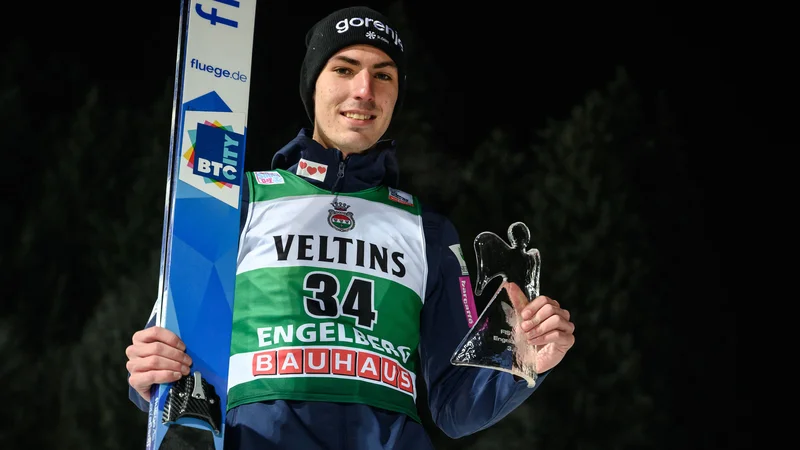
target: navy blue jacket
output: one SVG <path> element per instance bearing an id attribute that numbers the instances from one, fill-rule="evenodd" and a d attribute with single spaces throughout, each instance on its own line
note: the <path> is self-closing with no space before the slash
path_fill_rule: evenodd
<path id="1" fill-rule="evenodd" d="M 469 329 L 461 298 L 459 279 L 462 274 L 461 265 L 449 246 L 459 243 L 459 237 L 453 225 L 445 216 L 424 209 L 423 220 L 429 269 L 425 302 L 421 313 L 420 370 L 427 387 L 428 407 L 437 426 L 449 437 L 458 438 L 480 431 L 496 423 L 526 400 L 545 378 L 548 372 L 540 374 L 535 387 L 529 388 L 524 380 L 516 380 L 512 375 L 500 371 L 451 365 L 450 359 L 457 346 Z M 373 450 L 377 449 L 410 450 L 426 450 L 434 448 L 422 425 L 405 415 L 359 404 L 290 401 L 269 401 L 236 407 L 227 414 L 225 448 L 233 450 L 278 449 L 329 450 Z M 325 181 L 306 180 L 328 190 L 339 192 L 354 192 L 381 184 L 397 187 L 399 174 L 394 141 L 381 141 L 372 151 L 343 158 L 337 149 L 326 149 L 311 138 L 309 130 L 302 130 L 297 137 L 276 153 L 271 164 L 273 169 L 286 169 L 294 173 L 300 158 L 328 165 Z M 146 412 L 148 404 L 131 388 L 130 399 Z M 247 190 L 243 188 L 242 213 L 246 217 L 248 198 Z"/>

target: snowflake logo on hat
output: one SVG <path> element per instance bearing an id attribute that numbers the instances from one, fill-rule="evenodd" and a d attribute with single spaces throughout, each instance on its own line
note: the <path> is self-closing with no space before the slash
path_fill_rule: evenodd
<path id="1" fill-rule="evenodd" d="M 375 39 L 377 35 L 376 34 L 376 33 L 372 31 L 368 31 L 366 34 L 366 37 L 369 39 Z"/>

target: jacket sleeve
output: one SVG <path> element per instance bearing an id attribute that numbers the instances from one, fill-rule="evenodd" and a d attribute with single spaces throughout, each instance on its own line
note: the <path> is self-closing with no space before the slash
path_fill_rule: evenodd
<path id="1" fill-rule="evenodd" d="M 421 315 L 421 336 L 419 348 L 422 374 L 427 385 L 428 401 L 432 419 L 441 430 L 451 438 L 463 437 L 490 427 L 506 416 L 526 400 L 546 377 L 547 372 L 540 374 L 534 387 L 529 389 L 527 382 L 503 371 L 473 367 L 455 366 L 449 362 L 458 345 L 470 328 L 467 321 L 467 308 L 462 301 L 460 282 L 465 280 L 467 289 L 471 290 L 468 272 L 457 255 L 460 243 L 457 231 L 448 219 L 438 214 L 426 212 L 423 217 L 426 238 L 429 273 L 426 298 Z M 477 318 L 481 311 L 469 311 Z"/>
<path id="2" fill-rule="evenodd" d="M 249 207 L 249 185 L 246 177 L 244 183 L 243 181 L 241 192 L 242 194 L 240 206 L 240 224 L 239 233 L 241 234 L 245 225 Z M 141 410 L 146 412 L 149 411 L 149 402 L 146 400 L 128 384 L 129 399 Z M 158 301 L 157 301 L 144 328 L 146 329 L 155 325 L 156 317 L 156 310 L 159 306 Z M 131 377 L 129 371 L 127 374 L 128 379 Z"/>

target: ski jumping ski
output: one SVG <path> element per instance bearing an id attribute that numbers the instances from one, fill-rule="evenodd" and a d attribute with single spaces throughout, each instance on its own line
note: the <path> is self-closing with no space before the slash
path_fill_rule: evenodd
<path id="1" fill-rule="evenodd" d="M 190 374 L 173 383 L 154 386 L 151 395 L 146 446 L 147 450 L 205 449 L 222 450 L 224 441 L 228 374 L 240 213 L 241 187 L 243 180 L 256 0 L 181 0 L 179 33 L 168 170 L 158 299 L 154 308 L 155 324 L 175 332 L 187 346 L 186 351 L 193 360 Z"/>

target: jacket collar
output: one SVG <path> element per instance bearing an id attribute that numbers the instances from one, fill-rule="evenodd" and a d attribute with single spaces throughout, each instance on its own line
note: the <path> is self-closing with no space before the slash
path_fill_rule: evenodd
<path id="1" fill-rule="evenodd" d="M 396 142 L 392 140 L 380 140 L 373 148 L 363 153 L 349 155 L 344 159 L 340 150 L 333 148 L 327 149 L 312 138 L 312 130 L 303 127 L 294 139 L 276 153 L 272 160 L 272 169 L 282 169 L 300 175 L 303 171 L 298 172 L 302 159 L 306 164 L 310 162 L 316 165 L 322 165 L 325 173 L 317 172 L 317 179 L 301 175 L 303 179 L 324 189 L 337 192 L 354 192 L 382 185 L 397 187 L 399 180 L 399 168 L 396 158 Z"/>

